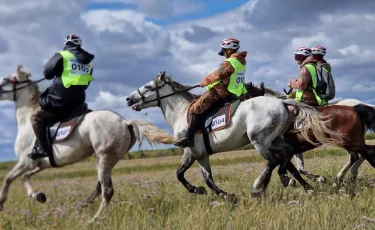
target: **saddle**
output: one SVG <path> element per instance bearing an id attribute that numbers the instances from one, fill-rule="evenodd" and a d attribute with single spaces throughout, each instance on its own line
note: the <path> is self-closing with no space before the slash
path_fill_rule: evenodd
<path id="1" fill-rule="evenodd" d="M 212 132 L 218 131 L 226 128 L 231 122 L 231 118 L 234 114 L 240 103 L 240 99 L 230 96 L 228 98 L 215 104 L 202 114 L 201 113 L 201 118 L 198 125 L 197 133 L 202 133 L 203 131 Z M 195 100 L 189 105 L 189 109 L 195 101 Z M 186 120 L 188 123 L 188 114 Z"/>
<path id="2" fill-rule="evenodd" d="M 208 134 L 217 131 L 227 128 L 231 122 L 231 118 L 234 114 L 238 107 L 240 103 L 239 99 L 233 96 L 229 96 L 223 101 L 221 101 L 215 104 L 202 114 L 200 119 L 199 119 L 197 131 L 196 133 L 202 133 L 205 146 L 206 150 L 208 154 L 212 155 L 213 153 L 209 140 Z M 195 100 L 189 105 L 189 109 L 195 101 Z M 188 124 L 188 114 L 186 118 Z"/>
<path id="3" fill-rule="evenodd" d="M 84 116 L 88 113 L 92 111 L 93 110 L 88 109 L 87 103 L 83 103 L 77 107 L 70 113 L 59 121 L 51 123 L 47 126 L 47 140 L 48 138 L 50 144 L 62 142 L 63 141 L 70 136 L 70 135 L 74 130 Z"/>
<path id="4" fill-rule="evenodd" d="M 52 147 L 54 143 L 58 143 L 62 142 L 68 138 L 72 134 L 76 127 L 84 117 L 84 116 L 93 111 L 90 109 L 88 109 L 88 104 L 84 103 L 75 108 L 75 109 L 65 116 L 61 118 L 57 121 L 52 122 L 47 125 L 47 132 L 46 132 L 49 149 L 49 159 L 52 167 L 58 167 L 54 159 Z"/>

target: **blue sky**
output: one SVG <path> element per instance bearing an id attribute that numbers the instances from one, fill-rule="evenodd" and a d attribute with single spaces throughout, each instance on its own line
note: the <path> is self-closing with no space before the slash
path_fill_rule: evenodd
<path id="1" fill-rule="evenodd" d="M 375 44 L 372 39 L 375 35 L 375 5 L 373 0 L 334 0 L 330 1 L 322 0 L 253 0 L 249 1 L 239 0 L 107 0 L 43 0 L 43 8 L 38 1 L 0 1 L 0 77 L 14 73 L 18 64 L 23 64 L 25 68 L 33 73 L 33 79 L 38 79 L 42 76 L 43 66 L 54 53 L 62 49 L 64 38 L 71 33 L 80 35 L 83 40 L 83 48 L 95 54 L 94 80 L 87 91 L 87 101 L 91 109 L 106 109 L 115 111 L 128 119 L 145 119 L 166 130 L 170 130 L 158 108 L 148 109 L 140 113 L 131 110 L 125 103 L 125 97 L 134 90 L 154 78 L 159 72 L 164 70 L 180 83 L 192 85 L 199 83 L 205 74 L 215 70 L 222 60 L 217 54 L 221 40 L 228 37 L 235 37 L 241 41 L 241 50 L 248 50 L 246 79 L 256 84 L 263 81 L 266 86 L 280 91 L 287 86 L 289 79 L 298 76 L 299 69 L 294 60 L 294 50 L 301 46 L 324 45 L 327 49 L 326 59 L 332 66 L 337 90 L 336 99 L 353 98 L 374 104 L 375 82 L 373 75 L 375 71 Z M 0 161 L 16 159 L 13 148 L 13 144 L 17 133 L 17 125 L 14 117 L 15 111 L 14 102 L 0 101 Z M 44 90 L 51 82 L 47 81 L 39 85 Z M 142 149 L 151 148 L 146 143 Z"/>
<path id="2" fill-rule="evenodd" d="M 178 22 L 196 19 L 199 19 L 216 15 L 217 14 L 232 10 L 239 7 L 249 1 L 245 0 L 208 0 L 198 1 L 190 0 L 191 2 L 195 2 L 200 5 L 196 11 L 166 17 L 162 18 L 154 18 L 150 17 L 149 20 L 158 25 L 165 26 Z M 90 4 L 85 7 L 86 11 L 102 9 L 119 10 L 124 9 L 138 10 L 139 6 L 135 3 L 131 3 L 119 2 L 113 1 L 115 2 L 98 2 Z"/>

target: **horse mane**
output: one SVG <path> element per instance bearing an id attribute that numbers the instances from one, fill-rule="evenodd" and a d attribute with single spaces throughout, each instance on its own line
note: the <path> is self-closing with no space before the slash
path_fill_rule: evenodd
<path id="1" fill-rule="evenodd" d="M 34 85 L 30 85 L 31 90 L 29 99 L 29 103 L 33 109 L 35 109 L 39 107 L 39 99 L 40 93 L 39 86 L 36 84 L 32 84 Z"/>
<path id="2" fill-rule="evenodd" d="M 173 78 L 170 75 L 165 77 L 165 80 L 169 82 L 173 89 L 177 91 L 186 89 L 187 88 L 191 87 L 192 86 L 184 85 L 183 85 L 171 79 Z M 194 94 L 188 91 L 184 91 L 179 94 L 185 98 L 190 101 L 200 96 L 201 95 L 195 94 Z"/>
<path id="3" fill-rule="evenodd" d="M 261 82 L 260 86 L 256 88 L 259 88 L 264 91 L 266 97 L 268 93 L 268 95 L 270 95 L 275 96 L 281 98 L 281 97 L 285 97 L 286 95 L 283 93 L 275 90 L 271 88 L 265 87 L 263 82 Z"/>
<path id="4" fill-rule="evenodd" d="M 273 96 L 281 97 L 286 95 L 280 92 L 275 90 L 274 90 L 271 88 L 264 87 L 264 90 L 266 94 L 275 95 Z"/>

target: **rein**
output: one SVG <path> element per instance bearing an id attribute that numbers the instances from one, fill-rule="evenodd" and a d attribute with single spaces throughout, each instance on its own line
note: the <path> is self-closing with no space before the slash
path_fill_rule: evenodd
<path id="1" fill-rule="evenodd" d="M 170 94 L 168 94 L 164 96 L 160 96 L 159 91 L 165 84 L 170 84 L 166 81 L 164 81 L 164 84 L 160 86 L 157 85 L 157 81 L 155 81 L 155 88 L 148 90 L 151 91 L 156 91 L 157 97 L 156 99 L 149 100 L 145 100 L 143 94 L 148 91 L 144 91 L 142 94 L 139 89 L 139 87 L 137 90 L 140 95 L 141 95 L 143 103 L 147 103 L 157 101 L 158 103 L 158 107 L 160 107 L 161 99 L 163 99 L 180 93 L 189 91 L 195 88 L 200 87 L 200 85 L 196 85 L 189 87 L 187 87 L 183 89 L 176 91 Z"/>
<path id="2" fill-rule="evenodd" d="M 43 78 L 36 81 L 27 80 L 21 81 L 13 81 L 9 79 L 3 79 L 6 80 L 5 84 L 0 85 L 0 94 L 10 93 L 14 93 L 13 98 L 15 102 L 16 100 L 16 91 L 17 91 L 30 86 L 38 83 L 46 79 L 44 78 Z M 13 85 L 13 89 L 11 90 L 4 90 L 3 87 L 4 86 L 9 83 L 12 83 Z M 16 85 L 20 84 L 24 84 L 22 83 L 30 83 L 18 88 L 16 88 Z"/>

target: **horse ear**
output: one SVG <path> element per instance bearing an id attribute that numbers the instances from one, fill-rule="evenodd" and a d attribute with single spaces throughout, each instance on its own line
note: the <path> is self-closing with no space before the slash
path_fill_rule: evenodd
<path id="1" fill-rule="evenodd" d="M 262 89 L 263 91 L 264 87 L 264 82 L 261 82 L 260 85 L 260 89 Z"/>
<path id="2" fill-rule="evenodd" d="M 20 75 L 24 72 L 23 65 L 21 64 L 20 63 L 17 67 L 17 74 Z"/>
<path id="3" fill-rule="evenodd" d="M 19 64 L 17 67 L 17 73 L 18 77 L 22 77 L 20 78 L 24 77 L 28 78 L 31 77 L 32 74 L 29 72 L 25 71 L 25 70 L 22 64 Z"/>
<path id="4" fill-rule="evenodd" d="M 160 76 L 161 79 L 164 79 L 166 74 L 165 71 L 163 71 Z"/>

